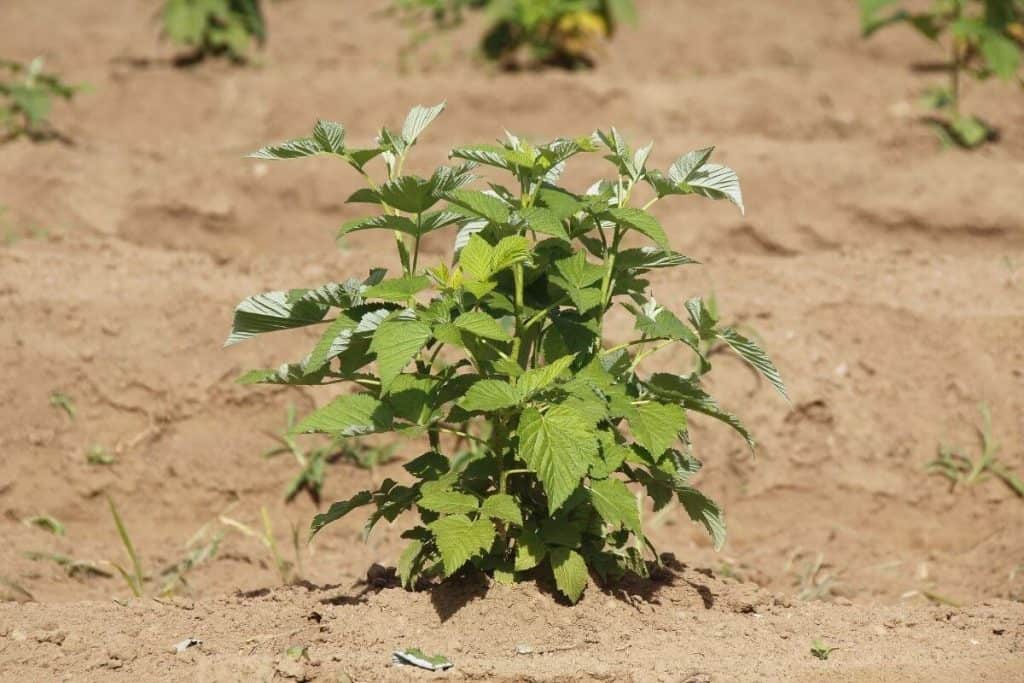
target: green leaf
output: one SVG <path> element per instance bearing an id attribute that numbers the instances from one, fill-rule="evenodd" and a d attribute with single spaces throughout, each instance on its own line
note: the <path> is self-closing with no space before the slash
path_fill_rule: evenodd
<path id="1" fill-rule="evenodd" d="M 400 557 L 398 564 L 398 573 L 403 587 L 408 589 L 412 587 L 414 577 L 417 573 L 417 567 L 421 565 L 424 548 L 424 543 L 418 540 L 413 540 L 406 547 Z"/>
<path id="2" fill-rule="evenodd" d="M 460 329 L 476 336 L 501 342 L 511 341 L 511 336 L 504 330 L 499 321 L 479 310 L 462 313 L 454 322 L 455 326 Z"/>
<path id="3" fill-rule="evenodd" d="M 656 373 L 649 378 L 646 383 L 651 390 L 660 397 L 671 399 L 681 402 L 684 408 L 705 414 L 727 424 L 743 437 L 752 450 L 756 445 L 751 434 L 736 415 L 722 409 L 716 401 L 695 383 L 685 378 L 667 373 Z"/>
<path id="4" fill-rule="evenodd" d="M 640 232 L 651 239 L 664 250 L 669 250 L 670 246 L 668 238 L 659 222 L 650 214 L 640 209 L 624 207 L 608 209 L 608 213 L 613 221 L 618 224 L 627 226 Z"/>
<path id="5" fill-rule="evenodd" d="M 642 446 L 657 460 L 673 443 L 686 427 L 685 411 L 680 406 L 651 402 L 638 405 L 636 414 L 631 417 L 629 421 L 632 433 L 636 441 Z"/>
<path id="6" fill-rule="evenodd" d="M 524 529 L 517 540 L 515 561 L 514 568 L 515 571 L 526 571 L 532 569 L 540 564 L 546 556 L 548 551 L 547 547 L 533 531 Z"/>
<path id="7" fill-rule="evenodd" d="M 494 246 L 489 266 L 492 275 L 519 263 L 529 261 L 531 256 L 531 246 L 530 241 L 520 236 L 514 235 L 503 238 Z"/>
<path id="8" fill-rule="evenodd" d="M 463 515 L 450 515 L 442 518 L 428 525 L 435 538 L 436 545 L 441 555 L 445 576 L 451 576 L 472 558 L 488 551 L 493 543 L 496 533 L 493 523 L 485 518 L 474 521 Z"/>
<path id="9" fill-rule="evenodd" d="M 449 514 L 463 514 L 476 511 L 481 505 L 475 496 L 450 490 L 436 490 L 430 489 L 416 502 L 420 507 L 435 512 Z"/>
<path id="10" fill-rule="evenodd" d="M 348 500 L 336 502 L 332 504 L 327 512 L 315 516 L 311 524 L 310 533 L 310 538 L 326 525 L 335 521 L 343 517 L 352 511 L 360 507 L 368 505 L 372 502 L 373 498 L 369 491 L 361 491 Z"/>
<path id="11" fill-rule="evenodd" d="M 369 394 L 359 393 L 344 395 L 336 398 L 301 421 L 292 431 L 299 433 L 323 432 L 345 436 L 354 436 L 391 430 L 393 416 L 391 410 L 384 404 Z"/>
<path id="12" fill-rule="evenodd" d="M 414 144 L 423 131 L 444 111 L 446 104 L 443 102 L 432 107 L 426 107 L 419 105 L 412 108 L 408 114 L 402 128 L 402 137 L 406 144 L 410 146 Z"/>
<path id="13" fill-rule="evenodd" d="M 457 189 L 448 193 L 446 197 L 450 202 L 464 209 L 473 215 L 483 218 L 492 223 L 501 225 L 508 223 L 510 216 L 509 208 L 501 199 L 494 195 L 475 190 Z"/>
<path id="14" fill-rule="evenodd" d="M 321 385 L 326 376 L 327 368 L 321 368 L 317 370 L 311 370 L 303 363 L 294 363 L 292 364 L 283 364 L 276 369 L 262 369 L 250 370 L 235 380 L 240 384 L 248 385 L 263 384 L 302 385 Z"/>
<path id="15" fill-rule="evenodd" d="M 520 214 L 532 230 L 538 233 L 555 237 L 569 243 L 570 239 L 560 220 L 553 210 L 535 206 L 521 209 Z"/>
<path id="16" fill-rule="evenodd" d="M 678 487 L 677 492 L 678 498 L 692 520 L 703 525 L 711 536 L 716 550 L 720 550 L 724 545 L 726 538 L 726 526 L 723 511 L 716 503 L 697 490 L 690 487 Z"/>
<path id="17" fill-rule="evenodd" d="M 575 360 L 575 356 L 570 355 L 559 358 L 546 365 L 529 369 L 517 380 L 516 388 L 522 400 L 526 400 L 538 392 L 550 387 L 562 374 L 566 372 Z"/>
<path id="18" fill-rule="evenodd" d="M 399 232 L 417 237 L 420 232 L 416 222 L 406 217 L 388 214 L 359 218 L 348 221 L 343 224 L 337 235 L 340 238 L 350 233 L 375 229 L 385 229 Z"/>
<path id="19" fill-rule="evenodd" d="M 430 287 L 432 282 L 429 277 L 425 275 L 414 276 L 408 275 L 401 278 L 387 279 L 371 287 L 364 292 L 363 296 L 368 299 L 372 298 L 402 302 L 407 301 L 416 294 Z"/>
<path id="20" fill-rule="evenodd" d="M 262 333 L 306 326 L 322 322 L 329 307 L 312 302 L 291 300 L 289 291 L 274 291 L 248 297 L 236 306 L 231 332 L 225 344 L 227 346 L 240 342 Z"/>
<path id="21" fill-rule="evenodd" d="M 669 179 L 674 183 L 687 183 L 696 172 L 706 164 L 711 155 L 714 150 L 714 146 L 689 152 L 682 156 L 669 168 L 668 175 Z"/>
<path id="22" fill-rule="evenodd" d="M 457 404 L 465 410 L 472 412 L 478 411 L 491 412 L 512 407 L 518 404 L 520 400 L 520 395 L 516 388 L 503 380 L 485 379 L 477 382 L 471 386 L 464 396 Z"/>
<path id="23" fill-rule="evenodd" d="M 701 339 L 708 340 L 715 338 L 718 334 L 716 328 L 718 321 L 718 316 L 700 297 L 695 297 L 686 301 L 685 306 L 689 315 L 691 323 L 697 330 Z"/>
<path id="24" fill-rule="evenodd" d="M 314 138 L 300 138 L 264 147 L 248 155 L 251 158 L 271 160 L 293 159 L 314 156 L 322 152 L 320 145 Z"/>
<path id="25" fill-rule="evenodd" d="M 523 523 L 522 513 L 518 504 L 513 496 L 507 494 L 499 493 L 490 496 L 486 499 L 480 509 L 480 515 L 493 519 L 497 519 L 521 527 Z"/>
<path id="26" fill-rule="evenodd" d="M 435 194 L 434 182 L 417 176 L 406 175 L 395 178 L 381 185 L 378 191 L 380 198 L 389 206 L 408 213 L 421 213 L 426 211 L 434 205 L 439 199 Z"/>
<path id="27" fill-rule="evenodd" d="M 700 263 L 688 257 L 673 251 L 668 251 L 648 246 L 639 248 L 623 250 L 618 255 L 616 262 L 616 268 L 644 270 L 666 268 Z"/>
<path id="28" fill-rule="evenodd" d="M 549 552 L 549 559 L 553 572 L 557 589 L 574 604 L 579 600 L 588 583 L 588 572 L 585 561 L 576 551 L 563 547 L 552 547 Z"/>
<path id="29" fill-rule="evenodd" d="M 491 274 L 491 265 L 493 253 L 493 248 L 481 237 L 477 234 L 473 234 L 463 248 L 459 251 L 458 260 L 462 270 L 473 280 L 487 280 Z"/>
<path id="30" fill-rule="evenodd" d="M 641 534 L 641 524 L 638 503 L 636 498 L 622 480 L 615 478 L 591 480 L 589 487 L 590 500 L 600 516 L 608 524 L 615 527 L 623 526 L 637 534 Z"/>
<path id="31" fill-rule="evenodd" d="M 591 425 L 576 412 L 564 406 L 554 406 L 543 415 L 535 408 L 527 408 L 522 414 L 519 425 L 519 455 L 532 471 L 536 472 L 547 495 L 549 512 L 553 515 L 578 487 L 590 464 L 598 455 L 598 447 Z"/>
<path id="32" fill-rule="evenodd" d="M 304 374 L 315 372 L 323 368 L 332 359 L 343 353 L 349 346 L 352 336 L 352 332 L 357 325 L 356 321 L 345 315 L 339 315 L 324 331 L 316 346 L 307 359 L 303 363 Z"/>
<path id="33" fill-rule="evenodd" d="M 714 164 L 706 164 L 691 175 L 686 185 L 698 194 L 711 199 L 726 199 L 738 207 L 742 214 L 745 213 L 745 209 L 739 180 L 737 174 L 730 167 Z"/>
<path id="34" fill-rule="evenodd" d="M 323 152 L 335 154 L 343 154 L 345 150 L 344 146 L 345 132 L 344 126 L 339 123 L 331 121 L 318 120 L 313 129 L 313 137 Z"/>
<path id="35" fill-rule="evenodd" d="M 738 354 L 762 374 L 776 389 L 782 396 L 788 400 L 788 395 L 778 369 L 763 350 L 754 342 L 729 327 L 719 332 L 718 337 L 724 341 Z"/>
<path id="36" fill-rule="evenodd" d="M 387 392 L 391 384 L 429 339 L 432 331 L 428 325 L 416 320 L 390 319 L 381 324 L 374 334 L 370 347 L 371 352 L 376 353 L 382 392 Z"/>

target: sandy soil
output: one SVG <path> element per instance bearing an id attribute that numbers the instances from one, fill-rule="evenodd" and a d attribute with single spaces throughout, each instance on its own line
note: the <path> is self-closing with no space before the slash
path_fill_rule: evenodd
<path id="1" fill-rule="evenodd" d="M 988 403 L 1005 465 L 1024 473 L 1024 98 L 993 83 L 968 86 L 966 106 L 1001 127 L 1004 140 L 977 152 L 942 151 L 914 116 L 917 93 L 936 77 L 909 68 L 932 59 L 927 45 L 897 31 L 860 41 L 854 4 L 843 0 L 728 1 L 646 0 L 638 29 L 623 31 L 596 71 L 500 74 L 458 58 L 465 35 L 451 39 L 404 77 L 397 74 L 397 32 L 368 2 L 353 10 L 330 0 L 290 0 L 269 6 L 271 37 L 261 69 L 209 63 L 184 71 L 166 65 L 169 48 L 155 41 L 154 3 L 9 0 L 0 7 L 4 56 L 24 60 L 43 53 L 51 67 L 94 89 L 54 116 L 74 145 L 15 143 L 0 148 L 0 384 L 0 579 L 0 679 L 243 678 L 403 679 L 411 673 L 386 666 L 391 649 L 416 645 L 450 655 L 458 667 L 446 676 L 510 680 L 968 679 L 1011 680 L 1024 675 L 1024 502 L 994 479 L 957 492 L 923 469 L 943 440 L 976 450 L 977 404 Z M 30 553 L 59 553 L 85 562 L 125 561 L 104 497 L 115 499 L 147 568 L 154 570 L 184 558 L 186 541 L 223 512 L 254 526 L 267 505 L 286 555 L 290 525 L 306 526 L 316 507 L 307 498 L 280 499 L 295 463 L 261 459 L 291 402 L 304 411 L 328 399 L 321 391 L 240 388 L 231 381 L 243 369 L 292 360 L 310 340 L 302 332 L 222 350 L 233 304 L 250 293 L 349 277 L 390 256 L 387 243 L 359 235 L 335 249 L 333 230 L 356 211 L 342 203 L 356 180 L 329 162 L 263 165 L 239 157 L 263 143 L 305 132 L 317 117 L 335 118 L 364 140 L 383 122 L 398 124 L 409 105 L 443 100 L 450 104 L 418 151 L 423 166 L 441 161 L 451 143 L 490 141 L 506 128 L 535 137 L 582 133 L 613 123 L 639 141 L 656 140 L 655 163 L 665 166 L 681 151 L 713 143 L 741 175 L 749 209 L 745 219 L 721 204 L 679 202 L 659 212 L 677 247 L 706 264 L 656 281 L 659 299 L 679 309 L 686 296 L 715 292 L 726 315 L 754 327 L 784 373 L 794 400 L 787 406 L 736 362 L 722 360 L 714 388 L 754 429 L 762 445 L 755 460 L 729 431 L 697 421 L 693 436 L 707 465 L 699 483 L 728 508 L 731 538 L 721 554 L 677 514 L 652 520 L 652 538 L 684 564 L 665 585 L 590 590 L 580 605 L 567 609 L 537 587 L 452 586 L 424 595 L 360 583 L 373 563 L 395 564 L 399 529 L 383 530 L 362 545 L 356 517 L 334 526 L 302 553 L 303 588 L 283 588 L 267 551 L 254 539 L 230 531 L 215 557 L 188 574 L 189 589 L 163 602 L 131 599 L 121 579 L 76 573 Z M 325 499 L 344 497 L 375 479 L 405 474 L 396 463 L 371 472 L 340 463 L 328 471 Z M 44 513 L 67 527 L 60 538 L 21 522 Z M 98 443 L 117 457 L 114 466 L 89 465 L 84 453 Z M 814 637 L 840 647 L 825 663 L 808 654 Z M 75 420 L 49 404 L 55 390 L 75 401 Z M 451 249 L 447 235 L 430 241 L 428 256 L 444 259 Z M 169 645 L 192 635 L 204 644 L 176 656 Z M 310 658 L 292 661 L 283 650 L 308 644 Z"/>

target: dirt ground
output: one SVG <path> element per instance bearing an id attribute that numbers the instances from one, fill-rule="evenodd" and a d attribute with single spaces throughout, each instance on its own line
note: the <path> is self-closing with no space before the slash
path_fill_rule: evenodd
<path id="1" fill-rule="evenodd" d="M 402 33 L 370 3 L 300 0 L 269 3 L 270 40 L 259 69 L 208 63 L 184 71 L 167 65 L 170 48 L 156 41 L 155 2 L 8 0 L 0 5 L 1 56 L 22 60 L 44 54 L 50 67 L 93 89 L 53 116 L 73 145 L 12 142 L 0 154 L 0 512 L 0 680 L 397 680 L 438 677 L 495 680 L 1020 680 L 1024 673 L 1024 501 L 995 479 L 959 490 L 924 470 L 941 440 L 977 451 L 978 404 L 989 405 L 1003 464 L 1024 475 L 1024 96 L 997 83 L 968 85 L 965 106 L 1000 127 L 1003 140 L 976 152 L 944 151 L 916 117 L 917 95 L 938 76 L 910 68 L 934 59 L 928 45 L 898 28 L 862 42 L 854 3 L 844 0 L 742 1 L 640 0 L 640 26 L 621 32 L 595 71 L 498 73 L 460 57 L 472 38 L 464 33 L 440 42 L 404 76 L 396 68 Z M 351 139 L 369 140 L 381 124 L 397 125 L 411 104 L 449 104 L 418 148 L 421 165 L 440 163 L 453 143 L 490 142 L 506 128 L 527 136 L 577 135 L 614 124 L 638 142 L 657 141 L 652 162 L 664 168 L 681 152 L 713 143 L 745 182 L 746 218 L 722 203 L 682 202 L 655 207 L 678 249 L 706 264 L 655 280 L 659 300 L 678 310 L 689 295 L 715 293 L 726 317 L 754 327 L 786 378 L 793 403 L 777 398 L 739 363 L 722 358 L 713 389 L 754 428 L 760 444 L 756 457 L 726 428 L 695 421 L 694 444 L 707 465 L 698 482 L 728 510 L 731 538 L 721 554 L 679 513 L 650 518 L 652 539 L 681 563 L 658 583 L 590 588 L 579 606 L 563 606 L 542 586 L 447 585 L 431 593 L 408 593 L 365 578 L 371 564 L 395 565 L 400 527 L 380 530 L 364 545 L 357 516 L 332 526 L 301 552 L 301 586 L 285 587 L 260 541 L 228 529 L 216 555 L 187 574 L 188 587 L 167 598 L 133 599 L 121 578 L 69 571 L 40 552 L 98 564 L 127 561 L 105 501 L 115 499 L 145 566 L 152 572 L 182 559 L 196 531 L 216 532 L 220 513 L 256 527 L 266 505 L 283 555 L 292 558 L 289 527 L 305 528 L 317 507 L 304 496 L 285 506 L 281 492 L 296 468 L 287 458 L 261 459 L 291 402 L 302 412 L 329 399 L 330 390 L 250 388 L 232 382 L 242 370 L 296 359 L 311 341 L 302 331 L 222 349 L 234 304 L 248 294 L 346 278 L 390 257 L 390 241 L 360 235 L 335 248 L 334 230 L 358 211 L 343 203 L 357 179 L 330 161 L 267 165 L 240 157 L 264 143 L 305 133 L 318 116 L 343 121 Z M 399 461 L 371 471 L 341 463 L 328 469 L 325 500 L 342 498 L 384 476 L 405 477 Z M 443 676 L 389 666 L 391 650 L 414 646 L 448 655 L 457 667 Z M 67 528 L 62 537 L 22 523 L 34 515 L 51 515 Z M 98 444 L 117 458 L 113 465 L 89 464 L 85 452 Z M 448 258 L 451 235 L 429 241 L 427 257 Z M 839 648 L 824 662 L 809 655 L 814 638 Z M 73 399 L 75 419 L 49 403 L 53 391 Z M 169 648 L 187 636 L 203 643 L 176 655 Z"/>

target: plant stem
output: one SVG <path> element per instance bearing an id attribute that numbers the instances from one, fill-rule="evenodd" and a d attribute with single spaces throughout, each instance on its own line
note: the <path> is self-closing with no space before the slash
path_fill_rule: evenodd
<path id="1" fill-rule="evenodd" d="M 507 470 L 501 473 L 500 477 L 499 490 L 500 493 L 505 493 L 506 489 L 508 475 L 509 476 L 513 474 L 532 473 L 532 470 L 526 469 L 510 469 L 512 470 Z"/>
<path id="2" fill-rule="evenodd" d="M 952 42 L 952 52 L 950 77 L 951 81 L 950 88 L 952 102 L 951 106 L 954 120 L 960 117 L 960 76 L 961 66 L 960 49 L 958 38 L 954 35 L 951 40 Z M 954 6 L 953 10 L 954 14 L 953 23 L 960 21 L 962 13 L 962 6 L 961 2 L 954 2 Z"/>

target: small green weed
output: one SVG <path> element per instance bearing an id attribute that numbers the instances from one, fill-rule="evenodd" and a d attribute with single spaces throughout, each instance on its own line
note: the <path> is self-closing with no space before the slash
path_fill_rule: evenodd
<path id="1" fill-rule="evenodd" d="M 175 44 L 188 48 L 193 52 L 179 60 L 180 64 L 194 63 L 208 56 L 223 55 L 238 63 L 248 60 L 254 42 L 260 46 L 266 39 L 266 26 L 259 0 L 166 0 L 163 11 L 163 34 Z"/>
<path id="2" fill-rule="evenodd" d="M 831 653 L 839 648 L 835 647 L 831 647 L 826 645 L 819 639 L 815 639 L 812 644 L 810 651 L 811 655 L 816 658 L 823 661 L 828 660 Z"/>
<path id="3" fill-rule="evenodd" d="M 29 551 L 24 553 L 25 558 L 35 561 L 50 561 L 55 563 L 63 568 L 69 577 L 74 577 L 82 575 L 89 575 L 110 578 L 112 574 L 103 569 L 94 562 L 89 561 L 77 560 L 69 556 L 57 553 L 33 551 Z"/>
<path id="4" fill-rule="evenodd" d="M 937 458 L 926 465 L 926 469 L 929 473 L 944 476 L 951 481 L 951 490 L 961 486 L 971 486 L 992 476 L 1000 480 L 1018 496 L 1024 498 L 1024 483 L 997 459 L 1000 446 L 993 437 L 990 411 L 986 403 L 978 407 L 982 417 L 981 427 L 975 427 L 980 440 L 981 452 L 976 458 L 971 458 L 961 447 L 940 444 Z"/>
<path id="5" fill-rule="evenodd" d="M 6 140 L 24 136 L 36 141 L 51 139 L 63 139 L 59 132 L 49 123 L 54 98 L 70 100 L 84 87 L 64 83 L 57 75 L 43 71 L 44 63 L 42 57 L 37 57 L 27 65 L 18 62 L 0 59 L 0 128 L 6 128 Z"/>
<path id="6" fill-rule="evenodd" d="M 301 545 L 298 527 L 293 524 L 291 530 L 291 538 L 294 556 L 294 561 L 287 560 L 281 552 L 277 543 L 271 519 L 266 507 L 260 507 L 262 530 L 258 531 L 243 523 L 221 514 L 220 521 L 225 525 L 231 527 L 241 532 L 245 535 L 258 540 L 269 553 L 282 584 L 287 585 L 291 584 L 300 579 L 302 572 Z"/>
<path id="7" fill-rule="evenodd" d="M 58 391 L 53 391 L 50 395 L 49 399 L 50 405 L 65 412 L 72 421 L 76 418 L 76 408 L 72 399 L 68 396 Z"/>
<path id="8" fill-rule="evenodd" d="M 28 526 L 36 527 L 58 536 L 66 536 L 66 528 L 61 522 L 52 516 L 44 515 L 37 515 L 24 519 L 23 523 Z"/>
<path id="9" fill-rule="evenodd" d="M 115 464 L 117 462 L 116 457 L 101 445 L 95 444 L 86 451 L 86 460 L 89 465 L 102 465 L 106 466 Z"/>
<path id="10" fill-rule="evenodd" d="M 860 0 L 862 34 L 866 37 L 889 25 L 906 24 L 940 48 L 947 51 L 948 60 L 942 67 L 949 75 L 948 86 L 931 88 L 924 94 L 923 105 L 936 114 L 928 120 L 935 128 L 944 144 L 975 148 L 996 137 L 994 129 L 980 118 L 961 113 L 961 95 L 963 75 L 969 75 L 981 81 L 995 75 L 1005 81 L 1016 80 L 1024 86 L 1024 77 L 1020 76 L 1021 49 L 1024 44 L 1024 5 L 1020 0 L 933 0 L 929 10 L 913 11 L 900 6 L 902 0 Z"/>

